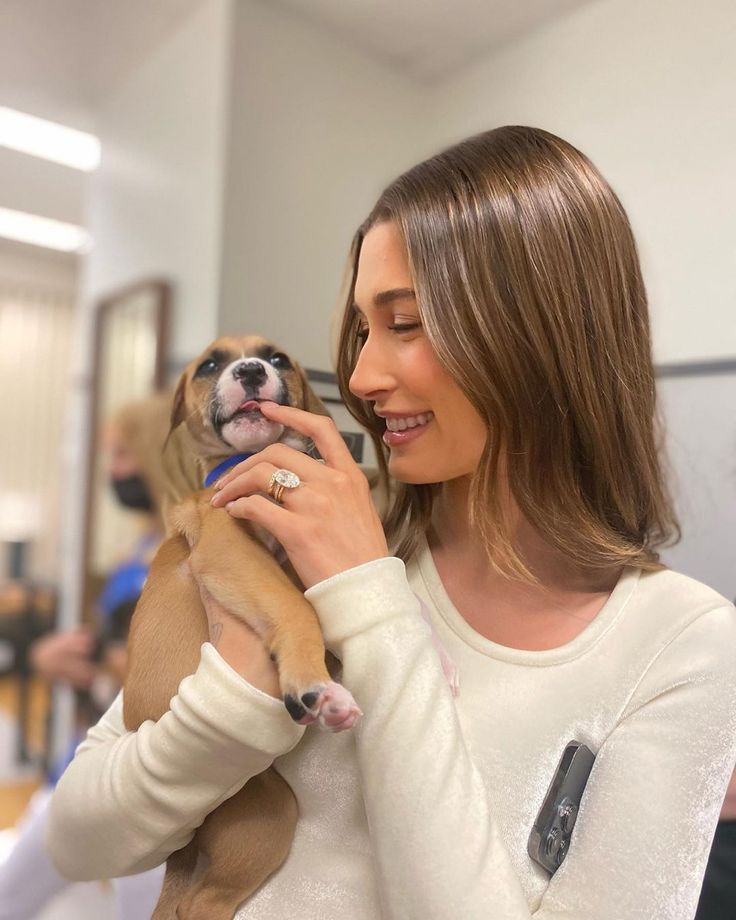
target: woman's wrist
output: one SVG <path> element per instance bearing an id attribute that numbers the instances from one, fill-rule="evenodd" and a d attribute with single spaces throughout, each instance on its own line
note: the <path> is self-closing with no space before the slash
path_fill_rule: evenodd
<path id="1" fill-rule="evenodd" d="M 419 603 L 407 581 L 404 562 L 397 557 L 387 556 L 357 566 L 319 582 L 305 591 L 305 598 L 314 608 L 318 616 L 327 648 L 342 659 L 343 642 L 368 631 L 379 624 L 403 615 L 417 616 L 419 609 Z M 345 610 L 350 611 L 350 617 L 345 616 Z"/>

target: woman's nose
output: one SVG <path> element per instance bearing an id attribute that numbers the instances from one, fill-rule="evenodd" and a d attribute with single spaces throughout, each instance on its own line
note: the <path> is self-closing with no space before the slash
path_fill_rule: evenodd
<path id="1" fill-rule="evenodd" d="M 376 346 L 370 342 L 370 337 L 364 344 L 360 352 L 352 374 L 349 381 L 349 389 L 357 397 L 364 400 L 376 399 L 377 394 L 389 389 L 393 386 L 393 379 Z"/>

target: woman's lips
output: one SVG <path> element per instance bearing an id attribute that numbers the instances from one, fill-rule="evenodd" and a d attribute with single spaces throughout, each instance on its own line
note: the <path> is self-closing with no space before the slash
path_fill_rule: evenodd
<path id="1" fill-rule="evenodd" d="M 393 431 L 386 429 L 382 435 L 382 439 L 385 444 L 390 447 L 395 447 L 403 445 L 415 440 L 422 435 L 427 428 L 432 424 L 432 419 L 427 423 L 400 431 Z"/>

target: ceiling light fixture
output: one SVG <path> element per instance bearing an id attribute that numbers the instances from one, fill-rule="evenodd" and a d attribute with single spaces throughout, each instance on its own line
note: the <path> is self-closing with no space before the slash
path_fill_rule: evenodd
<path id="1" fill-rule="evenodd" d="M 78 226 L 27 213 L 4 208 L 0 208 L 0 237 L 66 252 L 84 253 L 90 250 L 91 239 L 87 231 Z"/>
<path id="2" fill-rule="evenodd" d="M 87 172 L 93 171 L 98 167 L 100 160 L 100 142 L 97 136 L 5 107 L 0 105 L 0 145 L 12 149 Z"/>

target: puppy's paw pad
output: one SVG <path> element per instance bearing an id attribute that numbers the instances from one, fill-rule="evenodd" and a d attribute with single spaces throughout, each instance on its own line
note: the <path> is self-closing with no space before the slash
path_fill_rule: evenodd
<path id="1" fill-rule="evenodd" d="M 349 691 L 341 684 L 331 681 L 311 688 L 301 696 L 301 701 L 312 721 L 318 721 L 321 727 L 326 730 L 336 732 L 351 728 L 362 713 Z"/>

